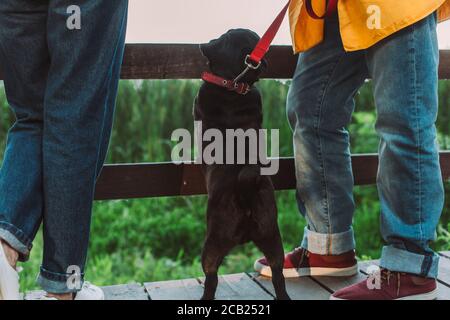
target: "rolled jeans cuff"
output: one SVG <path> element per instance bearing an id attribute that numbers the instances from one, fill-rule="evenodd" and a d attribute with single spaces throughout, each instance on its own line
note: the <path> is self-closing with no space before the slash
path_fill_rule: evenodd
<path id="1" fill-rule="evenodd" d="M 408 273 L 418 275 L 424 277 L 437 279 L 438 274 L 439 256 L 435 253 L 428 255 L 423 255 L 414 253 L 391 246 L 385 246 L 382 251 L 380 266 L 391 271 Z"/>
<path id="2" fill-rule="evenodd" d="M 301 246 L 303 248 L 307 250 L 312 253 L 322 255 L 339 255 L 351 251 L 355 249 L 355 244 L 354 233 L 352 228 L 346 232 L 331 234 L 323 234 L 312 231 L 305 227 L 303 240 Z"/>
<path id="3" fill-rule="evenodd" d="M 84 280 L 84 274 L 82 273 L 81 275 L 69 274 L 68 273 L 64 274 L 52 272 L 41 267 L 37 282 L 42 289 L 47 292 L 52 293 L 58 294 L 71 293 L 75 293 L 81 290 Z"/>
<path id="4" fill-rule="evenodd" d="M 29 259 L 30 252 L 32 248 L 32 241 L 24 234 L 25 233 L 13 225 L 9 223 L 4 221 L 0 221 L 0 238 L 6 242 L 14 249 L 19 253 L 19 261 L 24 262 Z"/>

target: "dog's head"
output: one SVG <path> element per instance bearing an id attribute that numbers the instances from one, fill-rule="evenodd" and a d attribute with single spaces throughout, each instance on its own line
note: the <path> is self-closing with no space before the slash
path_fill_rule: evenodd
<path id="1" fill-rule="evenodd" d="M 211 41 L 209 43 L 200 45 L 201 52 L 208 60 L 211 71 L 217 75 L 227 79 L 234 79 L 246 68 L 245 61 L 246 56 L 251 53 L 257 44 L 260 38 L 255 32 L 245 29 L 233 29 L 230 30 L 219 38 Z M 252 84 L 258 80 L 262 72 L 267 66 L 266 60 L 263 60 L 260 67 L 256 70 L 250 70 L 240 81 Z"/>

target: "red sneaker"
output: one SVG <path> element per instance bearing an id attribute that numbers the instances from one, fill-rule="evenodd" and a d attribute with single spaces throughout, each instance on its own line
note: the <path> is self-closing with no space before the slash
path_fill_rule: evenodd
<path id="1" fill-rule="evenodd" d="M 370 277 L 367 280 L 340 290 L 334 293 L 330 298 L 332 300 L 433 300 L 437 298 L 437 287 L 436 280 L 398 272 L 394 272 L 384 269 Z M 378 287 L 376 287 L 377 284 L 373 277 L 379 277 Z"/>
<path id="2" fill-rule="evenodd" d="M 355 252 L 351 251 L 340 255 L 322 255 L 314 254 L 302 248 L 297 248 L 292 252 L 288 253 L 285 257 L 283 273 L 285 278 L 292 278 L 306 276 L 328 276 L 343 277 L 355 275 L 358 271 L 358 265 L 355 256 Z M 265 257 L 263 257 L 255 262 L 254 269 L 262 275 L 268 277 L 272 277 L 271 269 Z"/>

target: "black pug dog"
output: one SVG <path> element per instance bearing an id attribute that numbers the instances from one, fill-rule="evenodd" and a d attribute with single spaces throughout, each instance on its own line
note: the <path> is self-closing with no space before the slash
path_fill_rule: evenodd
<path id="1" fill-rule="evenodd" d="M 252 241 L 261 250 L 268 260 L 272 271 L 272 280 L 278 300 L 288 300 L 283 273 L 284 251 L 277 221 L 277 210 L 272 182 L 270 178 L 260 174 L 261 165 L 251 165 L 246 161 L 244 165 L 230 165 L 224 164 L 202 165 L 208 192 L 207 223 L 207 233 L 202 254 L 202 265 L 206 278 L 202 300 L 210 300 L 214 299 L 218 283 L 218 269 L 226 255 L 236 246 Z M 261 67 L 256 70 L 251 70 L 238 81 L 249 85 L 249 93 L 241 94 L 208 82 L 202 84 L 194 105 L 194 119 L 202 122 L 203 131 L 213 128 L 220 130 L 225 138 L 225 129 L 261 129 L 263 117 L 261 95 L 253 85 L 258 80 L 262 70 L 268 64 L 263 60 Z M 249 30 L 235 29 L 208 43 L 200 46 L 201 51 L 208 61 L 212 73 L 226 79 L 235 79 L 246 67 L 244 60 L 256 45 L 260 38 L 257 34 Z M 227 151 L 224 146 L 223 154 L 225 160 Z M 245 147 L 248 155 L 248 140 Z"/>

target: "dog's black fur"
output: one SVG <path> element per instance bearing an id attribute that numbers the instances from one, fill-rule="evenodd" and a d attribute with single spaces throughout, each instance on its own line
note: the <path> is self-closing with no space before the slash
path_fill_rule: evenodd
<path id="1" fill-rule="evenodd" d="M 289 299 L 285 287 L 285 282 L 282 272 L 284 257 L 282 242 L 277 222 L 277 210 L 272 182 L 269 177 L 260 175 L 260 165 L 225 165 L 216 164 L 203 166 L 208 193 L 207 224 L 207 233 L 202 255 L 202 264 L 206 277 L 203 300 L 214 300 L 218 282 L 217 272 L 224 258 L 234 246 L 253 241 L 267 258 L 272 270 L 272 279 L 277 299 Z M 225 129 L 262 129 L 262 103 L 260 93 L 253 85 L 247 95 L 242 95 L 209 83 L 203 83 L 194 105 L 194 119 L 202 122 L 203 131 L 212 128 L 219 129 L 225 138 Z M 213 73 L 227 79 L 233 79 L 245 69 L 244 59 L 257 44 L 260 36 L 249 30 L 235 29 L 229 31 L 220 38 L 200 46 L 202 53 L 208 59 L 210 68 Z M 261 68 L 249 72 L 240 81 L 252 85 L 258 80 L 261 72 L 268 64 L 263 60 Z M 223 148 L 224 160 L 227 151 Z"/>

